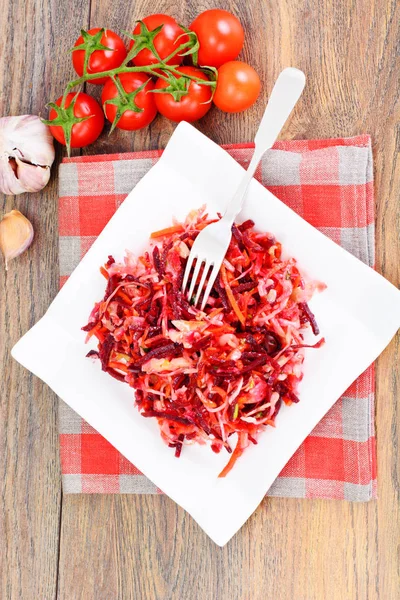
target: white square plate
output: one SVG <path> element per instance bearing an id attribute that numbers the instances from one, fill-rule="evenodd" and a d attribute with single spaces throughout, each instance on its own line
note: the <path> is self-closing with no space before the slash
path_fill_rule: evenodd
<path id="1" fill-rule="evenodd" d="M 306 351 L 305 374 L 300 391 L 301 403 L 281 409 L 276 429 L 270 428 L 260 435 L 258 445 L 249 447 L 226 479 L 217 479 L 218 474 L 227 461 L 227 453 L 215 454 L 207 447 L 186 447 L 179 461 L 161 439 L 156 420 L 141 418 L 133 403 L 133 389 L 102 372 L 98 363 L 84 358 L 89 348 L 84 344 L 85 334 L 81 331 L 94 304 L 104 293 L 104 279 L 98 270 L 110 254 L 121 260 L 127 248 L 139 254 L 146 248 L 150 232 L 169 226 L 173 216 L 182 220 L 190 210 L 207 202 L 210 214 L 222 211 L 238 185 L 244 170 L 222 149 L 191 126 L 185 123 L 178 126 L 160 160 L 143 178 L 125 200 L 52 303 L 45 315 L 13 348 L 12 356 L 48 384 L 54 391 L 170 497 L 189 512 L 210 537 L 219 545 L 224 545 L 238 530 L 256 508 L 279 473 L 301 443 L 346 389 L 380 354 L 400 326 L 400 292 L 389 282 L 317 231 L 253 179 L 241 219 L 253 218 L 259 230 L 271 232 L 281 241 L 286 253 L 297 258 L 300 266 L 310 277 L 327 283 L 327 290 L 314 298 L 311 305 L 327 343 L 320 349 Z"/>

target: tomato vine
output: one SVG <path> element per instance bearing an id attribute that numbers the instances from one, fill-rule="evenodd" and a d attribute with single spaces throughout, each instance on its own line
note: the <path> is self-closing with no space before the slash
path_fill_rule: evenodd
<path id="1" fill-rule="evenodd" d="M 66 101 L 69 93 L 75 88 L 87 82 L 93 82 L 97 79 L 108 77 L 113 81 L 118 91 L 118 99 L 111 101 L 119 107 L 110 132 L 112 132 L 123 113 L 127 110 L 138 112 L 144 110 L 135 103 L 135 93 L 127 94 L 120 82 L 118 76 L 123 73 L 133 73 L 138 72 L 147 74 L 151 77 L 164 79 L 169 85 L 162 92 L 171 94 L 176 102 L 188 93 L 189 85 L 192 80 L 198 84 L 211 87 L 213 96 L 217 83 L 218 73 L 216 67 L 197 67 L 208 76 L 206 80 L 191 74 L 183 74 L 178 70 L 180 60 L 186 56 L 191 56 L 193 64 L 197 66 L 199 43 L 196 33 L 180 25 L 183 32 L 176 40 L 184 39 L 171 54 L 163 59 L 158 54 L 154 41 L 164 25 L 162 25 L 150 31 L 144 21 L 138 20 L 141 27 L 139 34 L 131 34 L 124 32 L 133 42 L 132 47 L 120 65 L 114 69 L 97 72 L 89 72 L 88 67 L 92 54 L 97 51 L 115 51 L 102 43 L 102 37 L 106 31 L 104 27 L 94 34 L 81 30 L 82 43 L 72 48 L 71 52 L 79 50 L 84 52 L 83 75 L 67 83 L 60 105 L 53 102 L 48 104 L 56 113 L 56 118 L 52 120 L 42 120 L 45 124 L 53 126 L 57 125 L 63 129 L 67 148 L 68 156 L 70 155 L 72 129 L 74 124 L 90 118 L 90 116 L 78 118 L 74 116 L 74 102 L 66 108 Z M 144 49 L 149 50 L 156 58 L 158 62 L 142 66 L 130 66 L 131 61 Z M 174 57 L 180 57 L 176 64 L 170 64 Z M 152 89 L 146 93 L 153 93 Z"/>

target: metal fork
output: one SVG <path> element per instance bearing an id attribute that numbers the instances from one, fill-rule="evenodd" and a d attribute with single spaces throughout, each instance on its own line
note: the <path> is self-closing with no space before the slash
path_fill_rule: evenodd
<path id="1" fill-rule="evenodd" d="M 236 192 L 229 204 L 223 216 L 219 221 L 210 224 L 199 233 L 192 247 L 187 263 L 183 280 L 182 291 L 185 292 L 193 265 L 196 261 L 190 284 L 187 300 L 191 301 L 202 264 L 204 267 L 193 304 L 197 306 L 206 281 L 207 285 L 205 289 L 201 306 L 202 311 L 204 308 L 229 246 L 232 234 L 232 226 L 235 219 L 242 209 L 248 188 L 258 165 L 265 151 L 272 147 L 299 98 L 304 88 L 305 82 L 305 76 L 303 72 L 295 68 L 286 68 L 280 74 L 271 93 L 267 106 L 255 137 L 255 147 L 253 155 L 248 167 Z"/>

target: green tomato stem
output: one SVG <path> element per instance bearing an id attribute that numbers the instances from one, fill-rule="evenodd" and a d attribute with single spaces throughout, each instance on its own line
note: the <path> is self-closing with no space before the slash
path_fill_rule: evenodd
<path id="1" fill-rule="evenodd" d="M 113 81 L 118 91 L 121 98 L 122 103 L 127 104 L 126 95 L 125 91 L 118 76 L 111 76 L 111 78 Z"/>
<path id="2" fill-rule="evenodd" d="M 190 41 L 189 41 L 182 44 L 168 56 L 164 59 L 163 63 L 168 63 L 170 60 L 190 46 Z"/>
<path id="3" fill-rule="evenodd" d="M 112 78 L 120 73 L 139 72 L 149 73 L 150 75 L 167 79 L 160 70 L 168 71 L 176 75 L 181 76 L 181 73 L 177 70 L 176 66 L 167 64 L 173 57 L 180 54 L 191 45 L 189 40 L 179 46 L 168 56 L 163 60 L 160 59 L 159 62 L 151 65 L 143 66 L 132 66 L 130 67 L 123 63 L 118 67 L 114 69 L 97 73 L 90 73 L 84 72 L 80 78 L 72 81 L 68 84 L 64 93 L 63 101 L 70 90 L 75 87 L 88 81 L 105 77 L 110 77 Z M 208 82 L 192 75 L 185 75 L 190 79 L 206 85 L 214 86 L 216 82 Z M 157 51 L 155 49 L 151 48 L 154 54 L 159 58 Z M 87 60 L 88 63 L 90 56 L 88 52 Z"/>
<path id="4" fill-rule="evenodd" d="M 77 79 L 72 81 L 68 84 L 64 93 L 65 96 L 75 87 L 83 83 L 92 81 L 93 79 L 97 79 L 105 77 L 113 77 L 121 73 L 138 72 L 148 73 L 153 76 L 160 77 L 160 73 L 156 70 L 161 70 L 168 71 L 176 75 L 182 76 L 182 75 L 175 66 L 168 65 L 163 62 L 159 62 L 151 65 L 138 67 L 134 66 L 134 67 L 121 66 L 114 69 L 97 73 L 86 74 Z M 205 85 L 215 86 L 216 82 L 204 80 L 193 75 L 185 74 L 186 77 L 199 83 Z"/>
<path id="5" fill-rule="evenodd" d="M 207 86 L 214 87 L 216 86 L 216 81 L 211 81 L 202 79 L 192 75 L 185 73 L 184 76 L 194 81 Z M 176 75 L 180 76 L 184 75 L 178 70 L 179 69 L 172 66 L 168 65 L 167 65 L 168 70 L 172 73 Z"/>

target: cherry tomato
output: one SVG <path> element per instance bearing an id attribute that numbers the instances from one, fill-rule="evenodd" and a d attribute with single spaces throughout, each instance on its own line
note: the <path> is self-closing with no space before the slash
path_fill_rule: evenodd
<path id="1" fill-rule="evenodd" d="M 92 143 L 99 137 L 104 125 L 104 115 L 100 106 L 96 100 L 86 93 L 80 92 L 77 97 L 74 107 L 74 117 L 91 117 L 83 121 L 74 124 L 72 128 L 71 139 L 71 147 L 81 148 Z M 62 126 L 50 126 L 50 130 L 55 139 L 65 146 L 66 144 Z M 65 109 L 69 107 L 76 94 L 71 92 L 66 97 Z M 48 119 L 53 120 L 57 117 L 56 111 L 52 108 Z M 61 106 L 62 96 L 56 102 L 57 106 Z"/>
<path id="2" fill-rule="evenodd" d="M 185 121 L 190 122 L 198 120 L 208 112 L 211 106 L 211 100 L 212 92 L 210 86 L 200 84 L 191 80 L 188 90 L 188 94 L 182 97 L 177 102 L 170 93 L 158 93 L 154 94 L 157 108 L 160 113 L 175 122 Z M 202 71 L 193 67 L 179 67 L 178 71 L 184 75 L 191 75 L 207 81 L 209 80 Z M 163 79 L 159 78 L 156 83 L 155 89 L 160 90 L 167 87 L 170 84 Z"/>
<path id="3" fill-rule="evenodd" d="M 201 66 L 213 66 L 217 68 L 226 62 L 234 60 L 238 55 L 242 49 L 244 40 L 244 32 L 241 24 L 237 17 L 227 11 L 218 9 L 211 9 L 200 14 L 189 27 L 193 31 L 197 34 L 200 45 L 198 53 L 198 61 Z"/>
<path id="4" fill-rule="evenodd" d="M 123 41 L 115 32 L 106 29 L 101 38 L 100 43 L 105 46 L 113 50 L 96 50 L 90 55 L 88 66 L 88 73 L 97 73 L 113 69 L 119 67 L 127 56 L 127 52 Z M 72 58 L 74 69 L 79 76 L 83 76 L 83 71 L 85 52 L 84 50 L 76 50 L 72 52 Z M 109 78 L 105 77 L 92 80 L 89 82 L 97 85 L 106 83 Z M 102 30 L 99 28 L 92 28 L 87 33 L 93 36 Z M 77 39 L 74 46 L 82 45 L 84 41 L 82 36 Z"/>
<path id="5" fill-rule="evenodd" d="M 250 107 L 257 99 L 259 95 L 261 86 L 259 77 L 255 70 L 249 65 L 240 61 L 231 61 L 221 66 L 218 70 L 218 80 L 216 89 L 213 100 L 217 107 L 226 112 L 234 113 L 242 111 Z"/>
<path id="6" fill-rule="evenodd" d="M 129 94 L 146 84 L 144 88 L 135 95 L 133 101 L 139 108 L 143 109 L 141 113 L 133 110 L 124 110 L 116 125 L 117 128 L 125 130 L 138 130 L 150 124 L 157 114 L 157 110 L 155 101 L 154 94 L 148 92 L 154 88 L 154 83 L 145 73 L 126 72 L 117 76 L 124 90 Z M 117 113 L 117 106 L 114 104 L 103 104 L 108 100 L 118 97 L 118 91 L 114 82 L 110 79 L 103 88 L 101 99 L 107 118 L 110 122 L 113 122 Z"/>
<path id="7" fill-rule="evenodd" d="M 154 46 L 160 58 L 164 60 L 171 54 L 182 44 L 188 41 L 188 36 L 184 35 L 179 38 L 184 32 L 183 30 L 172 17 L 164 14 L 155 14 L 144 18 L 143 21 L 150 33 L 162 24 L 162 29 L 154 38 Z M 132 60 L 135 66 L 145 66 L 159 62 L 159 60 L 150 49 L 145 48 L 138 53 Z M 183 61 L 182 57 L 176 55 L 166 63 L 169 64 L 179 65 Z M 133 32 L 134 36 L 142 33 L 142 25 L 138 23 Z M 132 40 L 129 47 L 132 48 L 135 42 Z"/>

